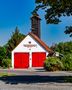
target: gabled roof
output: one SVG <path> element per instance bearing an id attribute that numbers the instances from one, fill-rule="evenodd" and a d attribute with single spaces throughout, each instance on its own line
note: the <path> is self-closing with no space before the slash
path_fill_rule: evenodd
<path id="1" fill-rule="evenodd" d="M 50 53 L 54 53 L 53 52 L 45 43 L 34 34 L 33 34 L 31 31 L 28 35 L 32 36 L 44 49 Z"/>

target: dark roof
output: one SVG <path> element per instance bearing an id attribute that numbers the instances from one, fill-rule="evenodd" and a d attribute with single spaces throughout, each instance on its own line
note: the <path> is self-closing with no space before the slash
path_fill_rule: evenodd
<path id="1" fill-rule="evenodd" d="M 50 53 L 54 53 L 53 52 L 45 43 L 34 34 L 31 32 L 28 34 L 33 37 L 44 49 Z"/>
<path id="2" fill-rule="evenodd" d="M 40 21 L 41 19 L 38 14 L 37 15 L 36 13 L 32 15 L 31 19 L 34 18 L 38 18 Z"/>

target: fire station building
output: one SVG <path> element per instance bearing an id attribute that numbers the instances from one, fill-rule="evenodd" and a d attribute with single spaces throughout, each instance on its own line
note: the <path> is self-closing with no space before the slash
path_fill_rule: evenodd
<path id="1" fill-rule="evenodd" d="M 12 68 L 17 69 L 22 69 L 36 67 L 43 67 L 44 63 L 44 61 L 45 61 L 47 56 L 51 53 L 53 52 L 40 38 L 40 32 L 41 34 L 40 29 L 40 22 L 41 20 L 38 14 L 34 14 L 31 18 L 31 32 L 29 33 L 28 34 L 20 43 L 12 52 Z"/>

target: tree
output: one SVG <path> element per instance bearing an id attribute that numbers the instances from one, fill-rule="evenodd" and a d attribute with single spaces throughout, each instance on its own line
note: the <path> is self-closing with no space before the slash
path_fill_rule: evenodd
<path id="1" fill-rule="evenodd" d="M 72 26 L 67 26 L 66 29 L 65 33 L 70 35 L 71 38 L 72 36 Z"/>
<path id="2" fill-rule="evenodd" d="M 57 23 L 61 22 L 60 17 L 63 16 L 72 16 L 72 0 L 35 0 L 35 1 L 37 5 L 34 11 L 32 12 L 34 13 L 38 11 L 39 9 L 43 9 L 45 12 L 45 17 L 47 24 L 59 24 Z M 71 37 L 72 35 L 72 26 L 68 26 L 68 28 L 66 28 L 65 32 L 66 34 L 70 34 Z"/>
<path id="3" fill-rule="evenodd" d="M 56 44 L 56 45 L 51 47 L 52 50 L 53 48 L 55 52 L 56 51 L 64 55 L 71 54 L 72 54 L 72 41 L 68 42 L 64 42 L 66 43 L 60 42 L 62 43 Z"/>
<path id="4" fill-rule="evenodd" d="M 2 62 L 3 58 L 6 58 L 6 48 L 5 47 L 1 47 L 0 45 L 0 66 L 2 66 Z"/>
<path id="5" fill-rule="evenodd" d="M 72 71 L 72 53 L 70 53 L 66 55 L 61 59 L 61 63 L 62 62 L 64 66 L 63 70 L 68 71 Z"/>
<path id="6" fill-rule="evenodd" d="M 11 58 L 11 51 L 22 41 L 25 37 L 25 35 L 21 34 L 18 29 L 18 27 L 16 27 L 15 32 L 13 32 L 11 37 L 8 42 L 5 46 L 7 50 L 7 54 L 8 58 Z"/>

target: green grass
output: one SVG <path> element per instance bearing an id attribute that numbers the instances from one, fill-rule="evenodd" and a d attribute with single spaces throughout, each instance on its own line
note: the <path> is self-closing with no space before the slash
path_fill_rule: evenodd
<path id="1" fill-rule="evenodd" d="M 0 73 L 0 77 L 11 76 L 15 76 L 15 74 L 7 73 Z"/>

